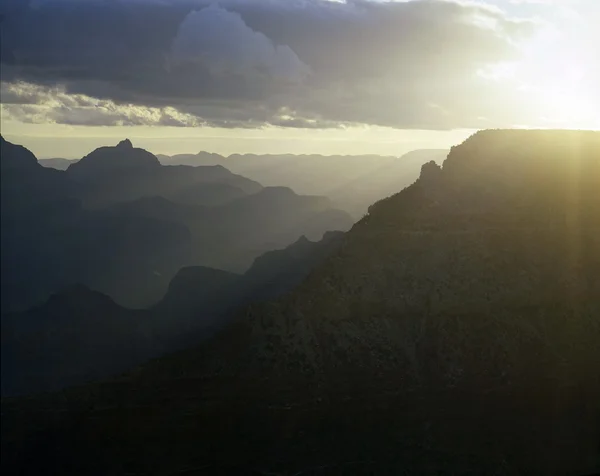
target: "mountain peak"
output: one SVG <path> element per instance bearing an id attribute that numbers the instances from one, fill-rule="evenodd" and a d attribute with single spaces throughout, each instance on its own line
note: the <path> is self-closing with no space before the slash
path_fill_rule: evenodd
<path id="1" fill-rule="evenodd" d="M 147 169 L 160 167 L 160 163 L 157 157 L 151 153 L 141 148 L 134 148 L 130 140 L 125 139 L 113 147 L 108 146 L 96 149 L 76 163 L 70 165 L 68 171 L 74 178 L 81 178 L 95 176 L 99 174 L 112 173 L 118 171 Z"/>
<path id="2" fill-rule="evenodd" d="M 116 147 L 118 148 L 125 149 L 133 149 L 133 147 L 132 142 L 128 139 L 124 139 L 118 143 Z"/>
<path id="3" fill-rule="evenodd" d="M 287 196 L 289 197 L 298 195 L 290 188 L 283 186 L 270 186 L 263 188 L 259 193 L 266 196 Z"/>
<path id="4" fill-rule="evenodd" d="M 305 235 L 301 235 L 296 241 L 294 244 L 297 245 L 303 245 L 307 243 L 311 243 Z"/>

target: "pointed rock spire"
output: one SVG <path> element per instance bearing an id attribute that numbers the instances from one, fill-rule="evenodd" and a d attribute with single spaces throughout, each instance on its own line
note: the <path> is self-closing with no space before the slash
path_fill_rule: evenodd
<path id="1" fill-rule="evenodd" d="M 434 161 L 430 161 L 422 165 L 419 180 L 422 182 L 433 182 L 440 178 L 442 174 L 442 168 Z"/>

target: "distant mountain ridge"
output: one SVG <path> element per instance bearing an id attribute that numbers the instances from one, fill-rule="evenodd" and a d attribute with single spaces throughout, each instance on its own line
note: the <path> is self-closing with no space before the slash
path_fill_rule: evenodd
<path id="1" fill-rule="evenodd" d="M 245 176 L 266 186 L 286 186 L 301 194 L 329 196 L 337 207 L 347 212 L 355 219 L 361 218 L 372 203 L 389 196 L 418 179 L 420 166 L 432 159 L 440 165 L 449 151 L 445 149 L 417 149 L 399 157 L 374 155 L 266 154 L 232 154 L 228 156 L 202 151 L 196 154 L 178 154 L 171 156 L 160 154 L 155 155 L 163 165 L 200 167 L 223 166 L 234 173 Z M 56 168 L 65 167 L 64 163 L 56 162 Z"/>
<path id="2" fill-rule="evenodd" d="M 179 154 L 171 157 L 163 155 L 159 156 L 161 163 L 195 166 L 223 165 L 233 172 L 238 173 L 258 181 L 266 186 L 279 185 L 287 186 L 299 193 L 329 196 L 335 202 L 336 206 L 349 213 L 356 219 L 360 218 L 371 204 L 394 193 L 413 182 L 417 179 L 421 165 L 431 160 L 441 163 L 449 151 L 442 149 L 424 149 L 410 152 L 400 157 L 369 155 L 334 155 L 328 156 L 316 155 L 270 154 L 263 155 L 249 154 L 233 154 L 227 157 L 212 153 L 202 152 L 195 154 Z"/>
<path id="3" fill-rule="evenodd" d="M 260 192 L 264 189 L 259 183 L 236 174 L 219 165 L 206 167 L 162 166 L 155 156 L 125 140 L 113 147 L 101 147 L 77 162 L 72 162 L 65 172 L 41 166 L 31 152 L 2 139 L 2 268 L 3 312 L 21 310 L 44 301 L 49 295 L 67 286 L 82 282 L 94 289 L 108 294 L 120 304 L 128 307 L 143 308 L 158 302 L 164 294 L 171 279 L 182 266 L 201 265 L 241 272 L 245 271 L 256 257 L 271 249 L 284 247 L 303 235 L 316 239 L 331 229 L 348 230 L 354 222 L 349 216 L 334 209 L 326 198 L 304 197 L 285 190 Z"/>
<path id="4" fill-rule="evenodd" d="M 214 189 L 215 184 L 231 187 L 242 191 L 233 195 L 252 194 L 261 190 L 262 186 L 256 182 L 232 173 L 221 165 L 201 167 L 174 166 L 170 167 L 162 166 L 156 156 L 143 149 L 135 148 L 127 138 L 114 147 L 107 146 L 95 150 L 79 161 L 70 165 L 67 170 L 67 175 L 75 181 L 83 185 L 82 198 L 84 205 L 95 208 L 104 207 L 118 203 L 156 195 L 171 199 L 179 197 L 183 190 L 196 189 L 196 197 L 201 198 L 200 190 L 205 183 Z M 210 201 L 210 194 L 208 189 L 205 194 Z M 189 204 L 190 195 L 186 200 Z"/>
<path id="5" fill-rule="evenodd" d="M 81 159 L 75 159 L 53 158 L 48 158 L 46 159 L 38 159 L 39 164 L 45 167 L 49 168 L 53 168 L 59 170 L 66 170 L 70 165 L 79 161 Z"/>

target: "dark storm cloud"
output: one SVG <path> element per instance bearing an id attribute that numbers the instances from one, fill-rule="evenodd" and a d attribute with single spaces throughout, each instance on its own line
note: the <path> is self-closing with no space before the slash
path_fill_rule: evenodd
<path id="1" fill-rule="evenodd" d="M 2 27 L 2 102 L 13 117 L 26 118 L 32 111 L 22 105 L 39 105 L 36 121 L 43 117 L 52 122 L 92 124 L 134 124 L 215 125 L 227 127 L 259 127 L 268 123 L 290 127 L 330 127 L 351 123 L 424 128 L 477 127 L 479 117 L 460 105 L 458 98 L 468 99 L 486 91 L 473 79 L 481 66 L 510 58 L 514 53 L 514 43 L 531 31 L 531 24 L 508 19 L 498 10 L 479 5 L 436 0 L 378 3 L 359 0 L 339 3 L 315 0 L 225 1 L 209 5 L 201 1 L 175 0 L 32 0 L 27 9 L 22 1 L 0 0 L 0 8 L 5 17 Z M 94 104 L 94 100 L 104 101 L 102 108 Z"/>

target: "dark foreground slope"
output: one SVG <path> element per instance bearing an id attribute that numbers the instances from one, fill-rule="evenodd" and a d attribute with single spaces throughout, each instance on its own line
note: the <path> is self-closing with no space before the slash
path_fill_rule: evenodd
<path id="1" fill-rule="evenodd" d="M 1 325 L 1 395 L 12 395 L 45 390 L 55 390 L 65 386 L 107 377 L 155 356 L 150 350 L 157 347 L 156 337 L 149 325 L 151 316 L 148 311 L 126 309 L 119 306 L 107 296 L 80 285 L 71 287 L 55 294 L 43 305 L 21 313 L 3 315 Z"/>
<path id="2" fill-rule="evenodd" d="M 3 401 L 2 468 L 24 474 L 329 474 L 587 474 L 600 470 L 600 292 L 600 133 L 579 132 L 492 131 L 478 133 L 450 153 L 442 169 L 433 164 L 425 165 L 417 183 L 371 208 L 369 215 L 348 233 L 341 247 L 308 277 L 296 291 L 278 301 L 249 308 L 232 326 L 202 347 L 153 362 L 121 379 L 37 399 Z"/>

